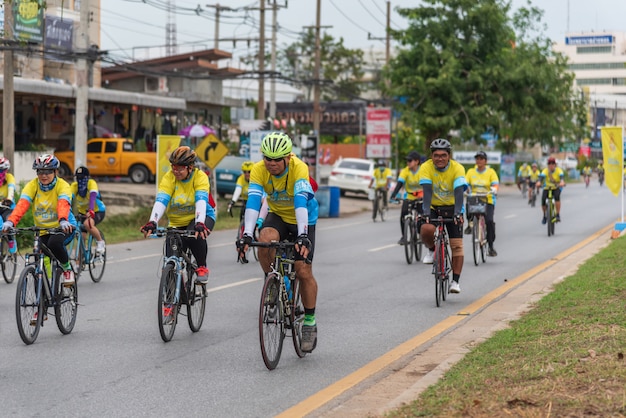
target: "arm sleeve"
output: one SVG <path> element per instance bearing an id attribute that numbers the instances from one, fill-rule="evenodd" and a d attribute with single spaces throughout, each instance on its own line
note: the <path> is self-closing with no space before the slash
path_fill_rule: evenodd
<path id="1" fill-rule="evenodd" d="M 165 211 L 166 207 L 164 204 L 159 201 L 156 201 L 153 206 L 152 213 L 151 211 L 150 221 L 154 221 L 157 225 L 159 220 L 163 215 Z"/>
<path id="2" fill-rule="evenodd" d="M 57 210 L 58 218 L 59 222 L 62 219 L 68 220 L 71 207 L 70 203 L 68 200 L 64 199 L 59 199 L 57 202 Z"/>
<path id="3" fill-rule="evenodd" d="M 394 199 L 402 187 L 404 183 L 399 179 L 398 180 L 396 183 L 396 185 L 390 197 L 390 199 Z"/>
<path id="4" fill-rule="evenodd" d="M 205 223 L 207 207 L 208 206 L 206 201 L 202 199 L 197 199 L 195 203 L 195 209 L 196 213 L 195 220 L 196 223 Z"/>
<path id="5" fill-rule="evenodd" d="M 26 212 L 30 206 L 30 201 L 24 198 L 20 198 L 20 199 L 11 214 L 7 219 L 12 222 L 14 226 L 17 226 L 19 222 Z"/>
<path id="6" fill-rule="evenodd" d="M 454 214 L 457 215 L 463 213 L 463 200 L 464 188 L 463 186 L 459 186 L 454 189 L 454 195 L 455 201 Z"/>
<path id="7" fill-rule="evenodd" d="M 231 199 L 233 202 L 237 202 L 237 201 L 241 195 L 242 191 L 242 187 L 238 186 L 236 186 Z"/>
<path id="8" fill-rule="evenodd" d="M 15 188 L 15 184 L 14 183 L 10 183 L 8 184 L 7 199 L 13 201 L 14 201 Z"/>
<path id="9" fill-rule="evenodd" d="M 99 194 L 95 191 L 93 191 L 90 193 L 89 204 L 89 210 L 91 210 L 93 211 L 95 207 L 95 203 L 97 198 L 97 194 Z"/>
<path id="10" fill-rule="evenodd" d="M 431 212 L 431 206 L 433 191 L 432 184 L 430 183 L 424 183 L 426 184 L 422 184 L 423 190 L 423 215 L 426 216 L 430 216 Z"/>

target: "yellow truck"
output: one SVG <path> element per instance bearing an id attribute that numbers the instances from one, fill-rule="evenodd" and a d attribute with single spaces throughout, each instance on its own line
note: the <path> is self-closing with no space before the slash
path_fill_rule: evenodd
<path id="1" fill-rule="evenodd" d="M 87 165 L 91 176 L 128 176 L 133 183 L 142 183 L 155 181 L 157 157 L 156 152 L 135 152 L 133 140 L 126 138 L 92 138 L 87 141 Z M 75 171 L 74 162 L 74 151 L 60 151 L 55 153 L 60 162 L 59 175 L 63 177 L 72 177 Z"/>

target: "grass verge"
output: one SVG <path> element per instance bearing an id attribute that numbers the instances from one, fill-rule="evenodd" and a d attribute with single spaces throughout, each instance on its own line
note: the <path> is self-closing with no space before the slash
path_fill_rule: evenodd
<path id="1" fill-rule="evenodd" d="M 626 239 L 621 236 L 579 268 L 577 273 L 555 286 L 555 290 L 537 302 L 532 310 L 478 346 L 448 371 L 440 381 L 426 390 L 412 403 L 389 413 L 389 417 L 443 416 L 448 417 L 499 417 L 504 416 L 527 417 L 626 417 L 626 361 L 623 356 L 626 345 L 626 257 Z"/>

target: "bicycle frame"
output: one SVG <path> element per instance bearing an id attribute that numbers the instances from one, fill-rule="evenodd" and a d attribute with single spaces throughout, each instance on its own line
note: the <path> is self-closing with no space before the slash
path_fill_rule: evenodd
<path id="1" fill-rule="evenodd" d="M 189 277 L 190 270 L 194 270 L 198 267 L 193 262 L 187 253 L 188 249 L 183 250 L 182 236 L 195 236 L 195 232 L 187 231 L 181 231 L 178 236 L 174 235 L 176 230 L 165 230 L 164 234 L 170 241 L 170 245 L 174 254 L 170 256 L 163 256 L 162 269 L 164 269 L 168 263 L 173 264 L 176 272 L 176 284 L 175 299 L 173 302 L 177 304 L 184 303 L 187 301 L 187 292 L 180 292 L 183 287 L 183 271 L 187 271 Z M 183 295 L 183 299 L 181 301 L 181 294 Z"/>
<path id="2" fill-rule="evenodd" d="M 548 195 L 546 200 L 547 206 L 546 212 L 547 222 L 547 230 L 548 236 L 552 236 L 555 232 L 556 216 L 556 203 L 553 194 L 553 190 L 549 188 Z"/>

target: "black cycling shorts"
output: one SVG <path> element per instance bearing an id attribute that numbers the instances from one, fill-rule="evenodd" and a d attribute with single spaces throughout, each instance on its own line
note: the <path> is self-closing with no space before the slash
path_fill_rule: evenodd
<path id="1" fill-rule="evenodd" d="M 288 224 L 280 217 L 273 213 L 269 213 L 263 223 L 263 229 L 269 227 L 277 230 L 281 241 L 284 240 L 295 241 L 298 235 L 297 226 L 296 224 Z M 311 264 L 313 259 L 315 244 L 315 225 L 308 225 L 308 237 L 311 243 L 311 247 L 307 258 Z M 300 254 L 296 253 L 295 260 L 305 260 Z"/>

